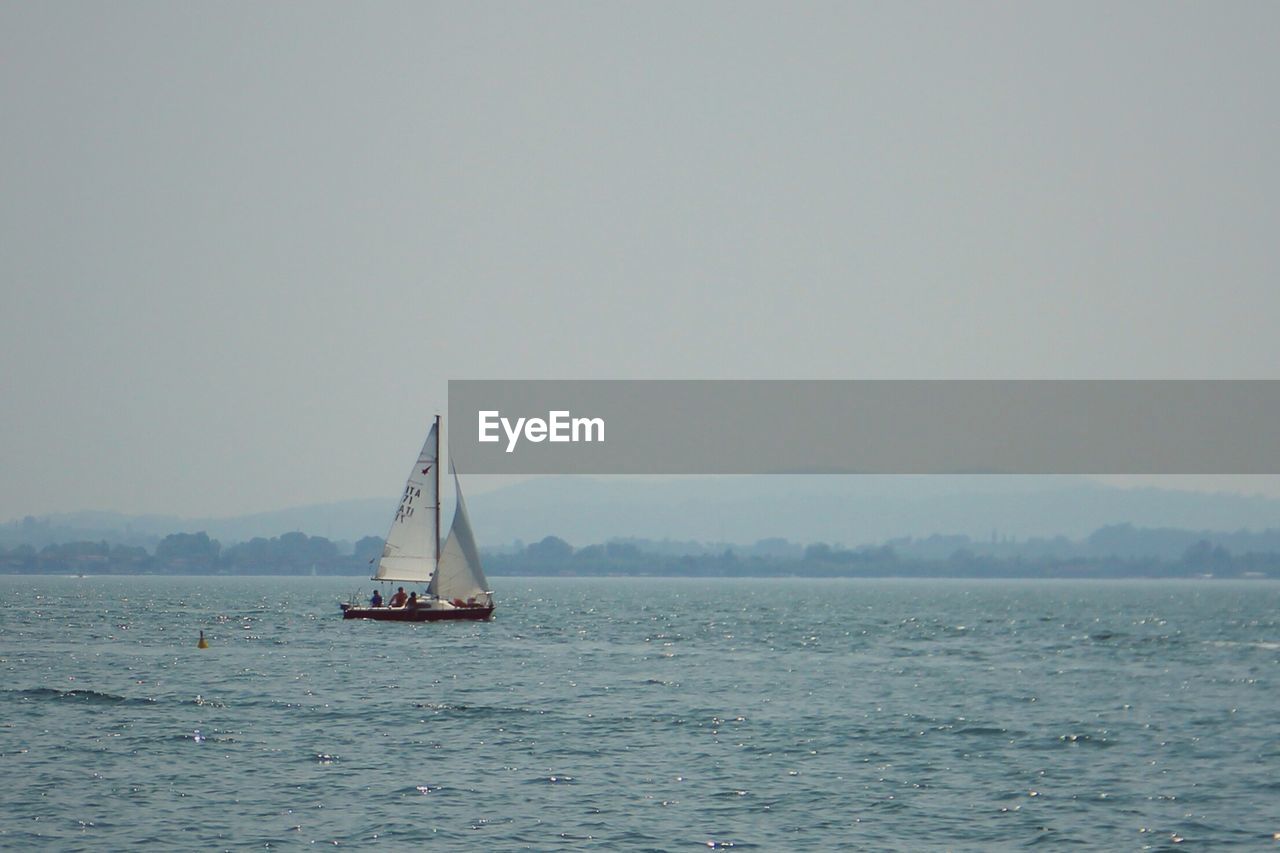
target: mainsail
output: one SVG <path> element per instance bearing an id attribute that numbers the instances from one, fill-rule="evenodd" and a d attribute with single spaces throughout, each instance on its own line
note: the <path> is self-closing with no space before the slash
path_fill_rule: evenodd
<path id="1" fill-rule="evenodd" d="M 438 422 L 431 429 L 416 463 L 411 471 L 398 509 L 385 542 L 383 553 L 374 576 L 375 580 L 418 582 L 428 581 L 433 577 L 438 549 L 438 463 L 439 449 Z"/>
<path id="2" fill-rule="evenodd" d="M 467 600 L 474 598 L 479 602 L 487 603 L 489 599 L 489 590 L 481 565 L 456 471 L 451 463 L 450 470 L 454 480 L 457 499 L 455 513 L 451 528 L 440 557 L 438 569 L 428 588 L 430 594 L 447 601 L 458 599 Z"/>

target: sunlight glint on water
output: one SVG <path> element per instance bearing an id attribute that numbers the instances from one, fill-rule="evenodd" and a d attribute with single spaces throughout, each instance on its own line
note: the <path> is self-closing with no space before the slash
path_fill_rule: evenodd
<path id="1" fill-rule="evenodd" d="M 495 579 L 499 608 L 493 623 L 419 624 L 343 622 L 336 606 L 360 581 L 308 578 L 45 578 L 0 577 L 9 606 L 0 617 L 0 769 L 0 846 L 108 849 L 150 843 L 168 849 L 428 841 L 502 848 L 562 844 L 639 849 L 780 849 L 842 845 L 969 848 L 1048 842 L 1131 849 L 1181 843 L 1272 843 L 1280 822 L 1280 723 L 1274 710 L 1280 654 L 1280 584 L 1260 582 L 1155 583 Z M 202 629 L 211 648 L 195 648 Z"/>

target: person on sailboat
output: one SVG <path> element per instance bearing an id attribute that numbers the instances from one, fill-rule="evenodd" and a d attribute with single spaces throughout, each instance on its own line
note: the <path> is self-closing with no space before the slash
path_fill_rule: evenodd
<path id="1" fill-rule="evenodd" d="M 370 599 L 370 607 L 382 607 L 383 601 L 379 590 L 375 589 L 374 590 Z"/>
<path id="2" fill-rule="evenodd" d="M 405 606 L 407 599 L 407 595 L 403 587 L 399 587 L 396 593 L 392 597 L 389 603 L 391 607 L 401 607 Z"/>
<path id="3" fill-rule="evenodd" d="M 406 606 L 410 608 L 416 607 L 418 603 L 418 599 L 416 591 L 410 593 Z"/>

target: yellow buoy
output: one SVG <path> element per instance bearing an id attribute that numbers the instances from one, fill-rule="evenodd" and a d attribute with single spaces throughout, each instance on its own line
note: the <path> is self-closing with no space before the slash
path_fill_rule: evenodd
<path id="1" fill-rule="evenodd" d="M 201 629 L 197 648 L 202 649 L 208 649 L 208 644 L 205 639 L 203 631 Z"/>

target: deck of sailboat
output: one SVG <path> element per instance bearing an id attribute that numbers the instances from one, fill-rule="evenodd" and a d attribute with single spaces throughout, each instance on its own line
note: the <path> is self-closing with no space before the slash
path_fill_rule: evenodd
<path id="1" fill-rule="evenodd" d="M 376 607 L 341 604 L 344 619 L 368 619 L 386 621 L 406 621 L 415 622 L 457 620 L 485 621 L 491 618 L 495 608 L 493 604 L 456 606 L 426 604 L 414 606 L 394 607 L 382 606 Z"/>

